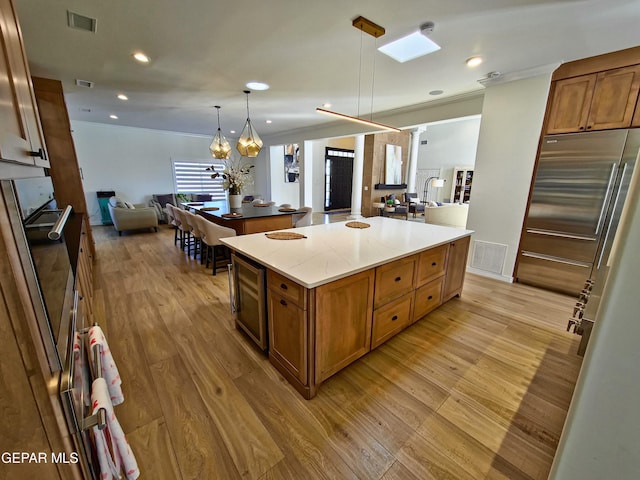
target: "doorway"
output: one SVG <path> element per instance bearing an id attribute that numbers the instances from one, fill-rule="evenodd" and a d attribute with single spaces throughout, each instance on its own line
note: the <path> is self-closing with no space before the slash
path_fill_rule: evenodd
<path id="1" fill-rule="evenodd" d="M 352 186 L 354 151 L 352 150 L 329 147 L 325 147 L 325 190 L 324 211 L 347 209 L 351 207 Z"/>

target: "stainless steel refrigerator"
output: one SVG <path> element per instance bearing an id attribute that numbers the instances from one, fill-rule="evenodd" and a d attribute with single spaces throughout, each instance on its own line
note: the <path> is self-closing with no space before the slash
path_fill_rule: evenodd
<path id="1" fill-rule="evenodd" d="M 611 243 L 614 237 L 640 147 L 640 131 L 630 129 L 546 136 L 543 140 L 519 253 L 516 275 L 517 281 L 577 296 L 581 294 L 587 280 L 598 278 L 598 269 L 605 265 Z"/>

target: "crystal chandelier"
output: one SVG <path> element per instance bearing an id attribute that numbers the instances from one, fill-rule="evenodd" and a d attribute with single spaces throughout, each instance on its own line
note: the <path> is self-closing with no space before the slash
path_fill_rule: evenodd
<path id="1" fill-rule="evenodd" d="M 228 159 L 230 155 L 231 151 L 231 147 L 229 143 L 222 133 L 220 126 L 220 106 L 214 106 L 217 110 L 218 126 L 217 132 L 212 141 L 209 148 L 212 156 L 217 159 Z"/>
<path id="2" fill-rule="evenodd" d="M 247 120 L 240 136 L 236 147 L 238 151 L 242 156 L 251 157 L 257 157 L 263 145 L 263 143 L 259 136 L 252 127 L 249 112 L 249 99 L 250 90 L 243 90 L 246 95 L 247 107 Z"/>

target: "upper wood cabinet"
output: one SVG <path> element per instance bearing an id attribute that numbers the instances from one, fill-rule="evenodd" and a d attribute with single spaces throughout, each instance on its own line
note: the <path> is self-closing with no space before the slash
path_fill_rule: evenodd
<path id="1" fill-rule="evenodd" d="M 632 122 L 632 127 L 640 127 L 640 94 L 636 103 L 635 111 L 634 116 Z"/>
<path id="2" fill-rule="evenodd" d="M 12 0 L 0 0 L 0 158 L 40 167 L 49 167 L 37 108 L 19 26 Z"/>
<path id="3" fill-rule="evenodd" d="M 559 80 L 555 82 L 546 132 L 548 134 L 568 133 L 586 131 L 631 127 L 640 88 L 640 64 L 621 68 Z"/>

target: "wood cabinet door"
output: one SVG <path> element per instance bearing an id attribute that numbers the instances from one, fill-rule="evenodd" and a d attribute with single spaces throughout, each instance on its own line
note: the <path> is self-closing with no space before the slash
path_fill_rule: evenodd
<path id="1" fill-rule="evenodd" d="M 269 355 L 273 357 L 303 384 L 307 384 L 308 376 L 308 368 L 307 364 L 308 354 L 306 346 L 308 339 L 308 321 L 306 312 L 281 295 L 269 290 L 267 294 L 268 302 Z"/>
<path id="2" fill-rule="evenodd" d="M 634 127 L 640 127 L 640 93 L 636 103 L 634 116 L 633 117 L 631 126 Z"/>
<path id="3" fill-rule="evenodd" d="M 640 87 L 640 64 L 635 66 L 625 67 L 598 73 L 594 92 L 586 127 L 587 130 L 597 130 L 629 127 L 632 121 Z"/>
<path id="4" fill-rule="evenodd" d="M 316 362 L 315 379 L 318 384 L 368 352 L 371 345 L 371 329 L 372 325 L 374 280 L 374 269 L 365 271 L 315 288 L 315 316 L 316 330 L 315 352 Z"/>
<path id="5" fill-rule="evenodd" d="M 12 0 L 0 0 L 0 157 L 7 160 L 11 160 L 31 165 L 49 167 L 44 147 L 43 136 L 39 120 L 38 113 L 23 45 L 20 30 Z M 41 152 L 42 158 L 31 156 L 30 152 Z"/>
<path id="6" fill-rule="evenodd" d="M 555 83 L 546 132 L 550 134 L 577 132 L 585 130 L 587 122 L 597 76 L 596 74 L 590 74 L 557 81 Z"/>
<path id="7" fill-rule="evenodd" d="M 470 237 L 468 236 L 450 243 L 447 261 L 445 283 L 443 295 L 443 302 L 456 295 L 460 295 L 462 289 L 466 268 L 467 258 L 470 242 Z"/>

